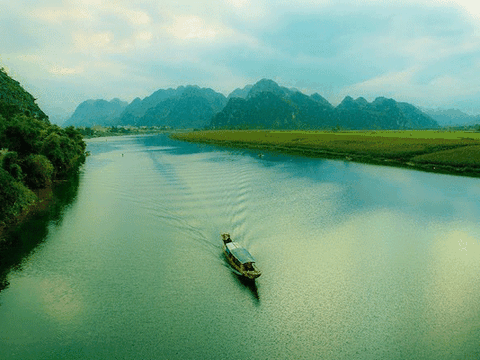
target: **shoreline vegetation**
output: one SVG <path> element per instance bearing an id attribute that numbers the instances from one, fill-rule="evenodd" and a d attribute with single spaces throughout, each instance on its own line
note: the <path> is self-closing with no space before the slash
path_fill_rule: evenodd
<path id="1" fill-rule="evenodd" d="M 76 172 L 85 160 L 86 145 L 80 132 L 73 127 L 62 128 L 49 122 L 47 115 L 41 110 L 35 102 L 35 98 L 30 94 L 15 80 L 8 76 L 4 69 L 0 67 L 0 248 L 4 239 L 4 234 L 26 219 L 29 213 L 47 206 L 52 202 L 52 190 L 55 185 L 68 179 L 72 174 Z"/>
<path id="2" fill-rule="evenodd" d="M 170 137 L 177 140 L 215 145 L 225 147 L 254 149 L 260 151 L 271 151 L 310 157 L 337 159 L 365 163 L 402 167 L 431 172 L 476 177 L 480 177 L 480 133 L 463 131 L 425 130 L 336 131 L 292 131 L 270 130 L 210 130 L 181 133 L 172 133 Z"/>
<path id="3" fill-rule="evenodd" d="M 149 126 L 151 127 L 143 126 L 138 127 L 136 126 L 109 126 L 111 127 L 97 125 L 92 127 L 77 127 L 76 130 L 82 135 L 84 139 L 88 139 L 102 137 L 118 136 L 135 135 L 144 135 L 159 134 L 169 132 L 173 130 L 169 127 L 161 126 Z"/>

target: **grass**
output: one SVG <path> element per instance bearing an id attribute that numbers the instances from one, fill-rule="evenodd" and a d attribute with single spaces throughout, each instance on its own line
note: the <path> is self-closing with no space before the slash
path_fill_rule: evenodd
<path id="1" fill-rule="evenodd" d="M 342 158 L 360 162 L 383 163 L 400 166 L 408 166 L 430 171 L 476 176 L 480 176 L 480 133 L 420 130 L 416 131 L 345 131 L 341 132 L 307 131 L 228 130 L 230 131 L 218 130 L 171 134 L 172 138 L 185 141 L 206 143 L 224 146 L 261 149 L 292 153 L 313 157 Z"/>

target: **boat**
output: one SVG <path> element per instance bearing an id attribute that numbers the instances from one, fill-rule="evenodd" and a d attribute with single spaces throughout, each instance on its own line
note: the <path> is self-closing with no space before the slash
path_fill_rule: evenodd
<path id="1" fill-rule="evenodd" d="M 261 272 L 256 268 L 255 264 L 255 260 L 251 254 L 243 247 L 237 243 L 232 241 L 229 233 L 222 233 L 221 236 L 224 244 L 223 249 L 226 258 L 231 266 L 233 271 L 238 275 L 245 277 L 245 278 L 253 280 L 260 276 Z"/>

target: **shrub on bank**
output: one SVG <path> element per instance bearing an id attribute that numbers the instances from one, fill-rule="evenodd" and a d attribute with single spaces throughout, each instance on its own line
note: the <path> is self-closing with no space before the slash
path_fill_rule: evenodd
<path id="1" fill-rule="evenodd" d="M 23 173 L 21 168 L 18 162 L 19 161 L 18 154 L 17 152 L 13 151 L 8 151 L 4 155 L 0 164 L 2 168 L 10 174 L 15 180 L 22 181 L 23 177 Z"/>
<path id="2" fill-rule="evenodd" d="M 51 162 L 44 155 L 30 154 L 24 161 L 22 165 L 23 171 L 25 175 L 25 183 L 29 188 L 34 189 L 44 188 L 50 184 L 54 173 L 54 168 Z"/>
<path id="3" fill-rule="evenodd" d="M 6 221 L 17 216 L 26 208 L 36 201 L 37 199 L 36 195 L 22 183 L 16 180 L 6 171 L 0 167 L 0 190 L 0 226 L 4 225 Z"/>

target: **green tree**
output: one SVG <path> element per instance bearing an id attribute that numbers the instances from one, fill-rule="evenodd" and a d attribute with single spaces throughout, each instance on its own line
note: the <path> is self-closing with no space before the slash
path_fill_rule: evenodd
<path id="1" fill-rule="evenodd" d="M 35 154 L 31 154 L 23 161 L 22 166 L 23 172 L 25 175 L 25 184 L 31 189 L 35 189 L 42 188 L 50 184 L 54 173 L 54 168 L 51 162 L 43 155 Z"/>
<path id="2" fill-rule="evenodd" d="M 4 126 L 2 137 L 0 140 L 2 146 L 16 152 L 21 156 L 25 156 L 31 153 L 38 153 L 41 145 L 42 132 L 45 128 L 45 123 L 33 118 L 30 118 L 22 114 L 23 115 L 17 115 L 12 119 L 6 122 Z"/>
<path id="3" fill-rule="evenodd" d="M 36 200 L 36 196 L 20 182 L 16 181 L 10 174 L 1 167 L 0 168 L 0 224 L 1 224 L 15 216 L 19 215 L 22 211 L 26 207 Z"/>
<path id="4" fill-rule="evenodd" d="M 3 156 L 1 165 L 5 171 L 7 171 L 15 180 L 19 180 L 21 181 L 23 179 L 23 175 L 22 170 L 19 164 L 19 160 L 18 153 L 14 151 L 9 151 Z"/>

